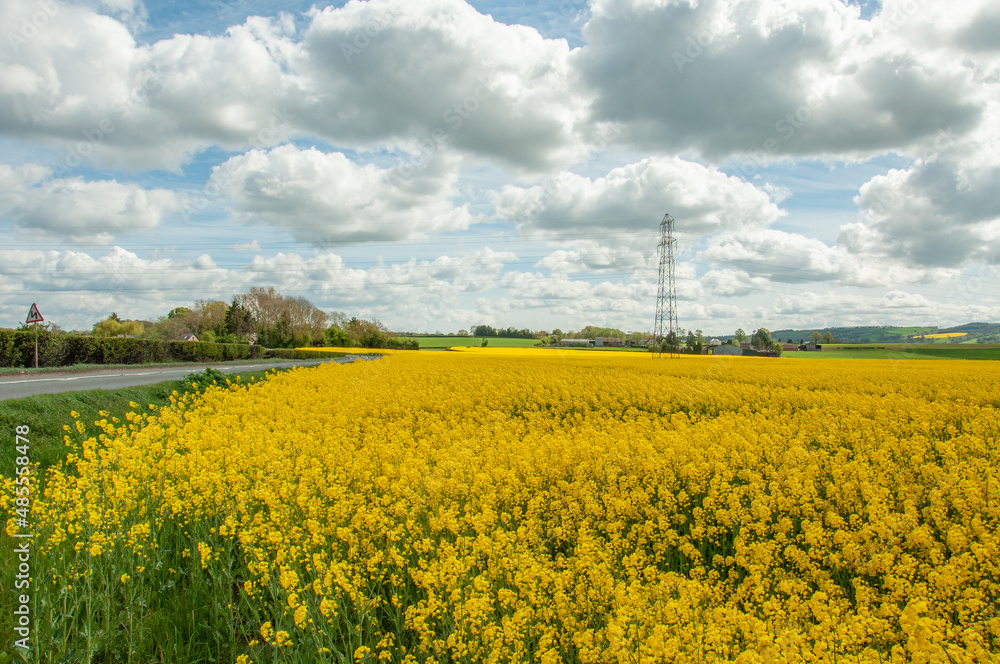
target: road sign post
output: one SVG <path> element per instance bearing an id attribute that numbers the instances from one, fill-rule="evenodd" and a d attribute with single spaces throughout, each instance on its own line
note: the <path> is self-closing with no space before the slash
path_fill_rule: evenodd
<path id="1" fill-rule="evenodd" d="M 29 311 L 26 323 L 33 323 L 35 335 L 35 368 L 38 369 L 38 343 L 37 326 L 38 322 L 44 321 L 44 319 L 40 313 L 35 303 L 33 303 Z"/>

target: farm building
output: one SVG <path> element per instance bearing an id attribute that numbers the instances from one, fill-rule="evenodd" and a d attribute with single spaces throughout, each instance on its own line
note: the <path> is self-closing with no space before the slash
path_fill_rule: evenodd
<path id="1" fill-rule="evenodd" d="M 742 350 L 738 347 L 726 344 L 712 347 L 711 351 L 713 355 L 727 355 L 738 356 L 742 354 Z"/>
<path id="2" fill-rule="evenodd" d="M 598 347 L 604 346 L 613 347 L 623 347 L 623 342 L 621 338 L 611 337 L 607 338 L 603 337 L 597 337 L 594 341 L 594 345 Z"/>
<path id="3" fill-rule="evenodd" d="M 722 341 L 716 338 L 714 338 L 709 341 L 708 345 L 712 347 L 715 347 L 723 345 Z"/>
<path id="4" fill-rule="evenodd" d="M 590 346 L 590 339 L 566 338 L 560 340 L 559 343 L 564 345 L 579 346 Z"/>

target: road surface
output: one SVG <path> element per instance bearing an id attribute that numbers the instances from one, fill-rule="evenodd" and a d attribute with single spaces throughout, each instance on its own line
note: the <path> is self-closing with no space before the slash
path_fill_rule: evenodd
<path id="1" fill-rule="evenodd" d="M 369 359 L 370 356 L 349 356 L 323 360 L 302 360 L 235 365 L 209 364 L 187 365 L 175 368 L 170 367 L 140 368 L 119 369 L 69 374 L 26 374 L 22 376 L 0 377 L 0 400 L 13 399 L 43 394 L 99 389 L 117 389 L 172 380 L 180 380 L 192 372 L 202 372 L 208 365 L 225 373 L 230 373 L 299 366 L 313 366 L 326 362 L 344 363 L 359 359 Z"/>

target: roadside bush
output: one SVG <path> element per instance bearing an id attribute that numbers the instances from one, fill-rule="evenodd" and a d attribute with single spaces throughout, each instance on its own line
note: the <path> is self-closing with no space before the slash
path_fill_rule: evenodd
<path id="1" fill-rule="evenodd" d="M 265 350 L 263 356 L 265 359 L 270 358 L 293 359 L 326 359 L 338 356 L 327 351 L 318 351 L 293 349 L 279 348 Z"/>
<path id="2" fill-rule="evenodd" d="M 206 367 L 204 371 L 190 373 L 183 379 L 184 391 L 187 392 L 203 393 L 208 387 L 214 384 L 221 385 L 225 385 L 227 378 L 226 374 L 218 370 L 211 367 Z"/>
<path id="3" fill-rule="evenodd" d="M 79 364 L 133 364 L 175 362 L 200 362 L 245 359 L 260 359 L 263 355 L 263 347 L 244 344 L 225 344 L 202 342 L 165 341 L 128 338 L 105 338 L 81 337 L 38 331 L 39 367 L 55 367 Z M 35 335 L 33 331 L 18 331 L 0 330 L 0 367 L 33 367 Z"/>

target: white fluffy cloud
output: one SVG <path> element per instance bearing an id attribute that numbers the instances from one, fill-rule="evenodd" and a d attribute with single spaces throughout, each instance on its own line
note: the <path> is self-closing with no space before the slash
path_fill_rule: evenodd
<path id="1" fill-rule="evenodd" d="M 533 28 L 506 25 L 480 14 L 462 0 L 371 0 L 311 11 L 300 34 L 291 16 L 254 17 L 218 36 L 178 35 L 146 46 L 137 44 L 125 24 L 83 7 L 59 3 L 46 24 L 14 48 L 0 51 L 0 65 L 6 72 L 0 84 L 0 132 L 46 141 L 70 168 L 89 158 L 116 165 L 178 168 L 197 151 L 215 144 L 230 150 L 272 146 L 295 134 L 319 136 L 337 145 L 364 148 L 390 145 L 410 150 L 451 148 L 496 159 L 518 168 L 536 170 L 582 156 L 590 130 L 584 125 L 587 97 L 568 64 L 569 48 L 564 40 L 544 40 Z M 0 10 L 4 25 L 16 23 L 38 9 L 35 0 L 13 0 Z"/>
<path id="2" fill-rule="evenodd" d="M 739 179 L 677 157 L 645 159 L 637 163 L 614 169 L 605 176 L 594 179 L 566 172 L 553 176 L 540 185 L 526 188 L 512 185 L 505 186 L 496 198 L 497 213 L 504 218 L 519 221 L 525 233 L 541 232 L 549 236 L 583 237 L 602 232 L 608 235 L 604 241 L 618 246 L 629 243 L 628 233 L 655 231 L 663 214 L 668 212 L 676 219 L 684 219 L 678 231 L 697 235 L 744 228 L 762 228 L 779 219 L 783 214 L 766 193 Z M 639 240 L 648 246 L 648 236 Z"/>
<path id="3" fill-rule="evenodd" d="M 297 254 L 280 253 L 272 257 L 255 256 L 247 268 L 254 278 L 295 290 L 307 290 L 320 298 L 334 296 L 348 301 L 369 302 L 396 302 L 401 291 L 406 291 L 409 297 L 421 298 L 420 292 L 424 290 L 454 293 L 463 292 L 477 292 L 494 287 L 499 276 L 505 265 L 518 259 L 515 254 L 485 248 L 464 256 L 440 256 L 432 260 L 411 260 L 404 263 L 363 268 L 351 267 L 336 253 L 326 253 L 310 258 L 304 258 Z"/>
<path id="4" fill-rule="evenodd" d="M 918 144 L 947 126 L 958 132 L 974 126 L 981 118 L 981 101 L 987 97 L 964 62 L 950 55 L 928 54 L 922 42 L 889 38 L 900 28 L 889 19 L 899 2 L 885 2 L 881 19 L 862 21 L 857 7 L 835 0 L 596 0 L 592 5 L 593 17 L 583 32 L 588 43 L 579 56 L 579 69 L 598 95 L 594 108 L 597 117 L 622 120 L 626 139 L 643 146 L 656 145 L 666 149 L 694 149 L 711 158 L 756 151 L 768 159 L 776 155 L 872 155 Z M 986 1 L 947 7 L 971 26 L 976 5 L 987 7 Z"/>
<path id="5" fill-rule="evenodd" d="M 977 262 L 996 262 L 1000 254 L 1000 200 L 995 196 L 1000 179 L 1000 141 L 996 122 L 1000 122 L 1000 102 L 989 106 L 991 125 L 966 137 L 942 136 L 935 147 L 908 169 L 892 169 L 884 175 L 876 176 L 862 186 L 855 201 L 863 213 L 863 221 L 843 225 L 838 242 L 854 254 L 884 260 L 892 260 L 915 266 L 954 268 Z"/>
<path id="6" fill-rule="evenodd" d="M 235 219 L 246 224 L 267 224 L 288 232 L 300 241 L 318 243 L 396 240 L 438 232 L 466 229 L 478 219 L 469 212 L 467 205 L 457 206 L 451 203 L 457 171 L 443 158 L 438 158 L 410 175 L 400 167 L 383 170 L 372 165 L 358 166 L 340 153 L 324 153 L 314 148 L 302 150 L 287 144 L 269 151 L 254 150 L 232 158 L 214 170 L 211 183 L 232 201 Z"/>
<path id="7" fill-rule="evenodd" d="M 729 267 L 729 272 L 711 274 L 711 286 L 723 289 L 729 278 L 747 276 L 755 278 L 758 287 L 764 282 L 791 283 L 817 282 L 862 287 L 883 287 L 900 283 L 944 281 L 958 277 L 958 271 L 936 268 L 909 267 L 901 262 L 888 260 L 879 261 L 869 256 L 857 256 L 840 246 L 829 246 L 819 240 L 772 229 L 762 231 L 721 235 L 711 239 L 701 257 Z M 732 294 L 739 294 L 741 289 L 734 289 Z"/>
<path id="8" fill-rule="evenodd" d="M 313 12 L 296 66 L 304 83 L 303 122 L 317 133 L 356 143 L 392 140 L 406 144 L 416 139 L 434 140 L 471 153 L 489 155 L 516 167 L 541 168 L 580 155 L 576 125 L 583 118 L 585 101 L 568 65 L 569 49 L 564 40 L 545 40 L 531 27 L 502 25 L 459 0 L 371 0 Z"/>
<path id="9" fill-rule="evenodd" d="M 255 256 L 246 266 L 232 269 L 220 267 L 209 253 L 188 261 L 169 258 L 145 258 L 119 247 L 113 247 L 101 257 L 78 251 L 46 251 L 0 250 L 0 293 L 32 293 L 48 319 L 66 328 L 87 328 L 113 311 L 127 311 L 129 317 L 154 319 L 174 307 L 200 299 L 229 299 L 255 285 L 270 284 L 284 294 L 303 295 L 319 307 L 329 310 L 349 310 L 352 315 L 376 316 L 402 329 L 427 329 L 450 324 L 467 327 L 473 313 L 463 308 L 463 297 L 497 288 L 504 267 L 518 259 L 514 253 L 483 248 L 460 256 L 443 255 L 429 260 L 412 260 L 401 264 L 355 267 L 333 252 L 306 257 L 293 253 L 281 253 L 271 256 Z M 18 309 L 6 312 L 22 320 L 26 312 Z"/>
<path id="10" fill-rule="evenodd" d="M 0 250 L 0 291 L 8 293 L 3 299 L 11 304 L 4 312 L 13 320 L 23 320 L 31 301 L 36 301 L 48 321 L 56 323 L 66 329 L 90 329 L 94 323 L 114 311 L 130 318 L 154 320 L 176 306 L 187 305 L 197 299 L 227 299 L 247 288 L 249 275 L 212 266 L 211 261 L 184 261 L 144 258 L 119 247 L 112 247 L 106 254 L 97 257 L 81 251 L 56 251 Z M 31 293 L 27 302 L 19 302 L 18 295 Z"/>
<path id="11" fill-rule="evenodd" d="M 80 177 L 53 179 L 49 169 L 31 163 L 15 168 L 0 163 L 0 215 L 13 220 L 14 228 L 28 235 L 41 235 L 75 243 L 110 244 L 114 238 L 157 227 L 166 216 L 180 207 L 180 197 L 172 191 L 161 189 L 148 190 L 136 184 L 111 181 L 87 181 Z"/>

